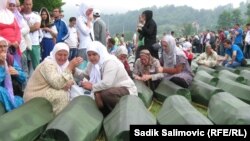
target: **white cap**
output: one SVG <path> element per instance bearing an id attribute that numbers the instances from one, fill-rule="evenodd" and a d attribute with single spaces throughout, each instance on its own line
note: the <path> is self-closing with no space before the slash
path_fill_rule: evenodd
<path id="1" fill-rule="evenodd" d="M 100 17 L 100 10 L 98 9 L 94 9 L 93 11 L 93 15 L 97 17 Z"/>

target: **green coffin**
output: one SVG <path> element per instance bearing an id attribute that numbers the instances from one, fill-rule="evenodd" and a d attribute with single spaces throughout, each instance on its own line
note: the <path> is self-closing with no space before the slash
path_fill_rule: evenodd
<path id="1" fill-rule="evenodd" d="M 155 125 L 156 123 L 156 119 L 147 109 L 139 97 L 131 95 L 126 95 L 121 98 L 119 102 L 113 110 L 104 120 L 103 124 L 106 135 L 108 141 L 129 141 L 129 135 L 130 125 L 146 125 L 144 124 Z"/>
<path id="2" fill-rule="evenodd" d="M 216 65 L 215 70 L 219 71 L 223 70 L 227 70 L 234 73 L 239 74 L 240 72 L 240 70 L 238 69 L 230 68 L 222 66 L 217 66 Z"/>
<path id="3" fill-rule="evenodd" d="M 34 98 L 17 109 L 5 114 L 0 117 L 0 141 L 32 141 L 39 137 L 39 136 L 45 129 L 47 125 L 54 117 L 54 116 L 50 102 L 43 98 Z"/>
<path id="4" fill-rule="evenodd" d="M 42 141 L 94 141 L 97 137 L 100 131 L 102 125 L 103 117 L 102 113 L 99 111 L 94 100 L 91 98 L 87 96 L 78 96 L 70 102 L 70 103 L 54 120 L 50 122 L 45 131 L 42 135 L 40 139 Z"/>
<path id="5" fill-rule="evenodd" d="M 212 97 L 209 103 L 208 112 L 208 117 L 216 124 L 233 124 L 231 125 L 240 124 L 250 124 L 250 105 L 249 105 L 242 101 L 237 98 L 229 93 L 224 92 L 216 94 Z"/>
<path id="6" fill-rule="evenodd" d="M 191 95 L 189 90 L 181 87 L 170 81 L 165 79 L 163 79 L 160 83 L 155 91 L 155 96 L 159 101 L 164 102 L 165 99 L 170 96 L 173 95 L 178 94 L 176 95 L 181 95 L 185 97 L 190 101 L 191 101 Z"/>
<path id="7" fill-rule="evenodd" d="M 247 103 L 250 103 L 250 87 L 248 86 L 237 82 L 226 78 L 220 78 L 218 82 L 216 87 L 223 89 L 226 92 L 228 92 L 240 99 Z"/>
<path id="8" fill-rule="evenodd" d="M 148 87 L 144 84 L 144 82 L 136 80 L 134 80 L 134 82 L 137 88 L 138 94 L 138 95 L 141 99 L 147 108 L 149 108 L 150 104 L 151 106 L 153 95 L 153 91 Z"/>
<path id="9" fill-rule="evenodd" d="M 244 77 L 243 77 L 239 75 L 234 73 L 227 70 L 221 70 L 218 75 L 218 78 L 226 78 L 231 80 L 236 81 L 240 83 L 245 83 L 245 81 Z"/>
<path id="10" fill-rule="evenodd" d="M 223 90 L 216 87 L 203 82 L 198 80 L 194 80 L 192 83 L 191 87 L 190 88 L 191 93 L 192 97 L 192 101 L 193 101 L 200 104 L 207 106 L 208 106 L 209 101 L 213 95 L 214 95 L 220 92 L 223 92 Z"/>
<path id="11" fill-rule="evenodd" d="M 248 70 L 242 70 L 240 73 L 240 75 L 244 77 L 246 79 L 250 80 L 250 71 Z"/>
<path id="12" fill-rule="evenodd" d="M 198 67 L 198 63 L 197 65 L 196 61 L 192 61 L 191 64 L 191 68 L 192 72 L 196 72 Z"/>
<path id="13" fill-rule="evenodd" d="M 206 125 L 212 125 L 213 123 L 206 117 L 194 108 L 191 104 L 185 97 L 178 95 L 175 95 L 168 97 L 164 102 L 161 109 L 158 114 L 157 117 L 157 122 L 162 125 Z"/>
<path id="14" fill-rule="evenodd" d="M 207 72 L 208 74 L 213 75 L 217 74 L 219 72 L 217 70 L 204 66 L 203 67 L 202 65 L 198 67 L 197 72 L 202 70 Z"/>
<path id="15" fill-rule="evenodd" d="M 218 82 L 218 78 L 215 77 L 211 75 L 205 71 L 203 70 L 198 71 L 195 75 L 195 78 L 193 79 L 199 80 L 208 84 L 213 85 L 211 86 L 216 86 Z"/>

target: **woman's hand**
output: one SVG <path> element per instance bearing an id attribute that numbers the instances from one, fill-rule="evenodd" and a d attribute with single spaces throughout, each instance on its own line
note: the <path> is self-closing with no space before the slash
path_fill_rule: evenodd
<path id="1" fill-rule="evenodd" d="M 19 75 L 18 71 L 14 68 L 15 67 L 9 66 L 8 70 L 10 75 L 18 76 Z"/>
<path id="2" fill-rule="evenodd" d="M 71 72 L 72 71 L 79 65 L 83 62 L 83 59 L 80 57 L 77 57 L 73 58 L 69 63 L 68 68 Z"/>
<path id="3" fill-rule="evenodd" d="M 70 81 L 67 81 L 63 88 L 66 92 L 67 91 L 71 89 L 72 85 L 74 85 L 74 81 L 72 80 L 68 80 Z"/>
<path id="4" fill-rule="evenodd" d="M 88 90 L 92 90 L 92 83 L 88 82 L 82 82 L 82 86 L 83 88 Z"/>
<path id="5" fill-rule="evenodd" d="M 150 75 L 143 75 L 141 79 L 144 81 L 147 81 L 151 79 L 153 77 Z"/>

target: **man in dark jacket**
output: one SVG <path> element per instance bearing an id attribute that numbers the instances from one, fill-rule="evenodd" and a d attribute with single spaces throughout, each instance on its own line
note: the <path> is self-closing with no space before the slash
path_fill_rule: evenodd
<path id="1" fill-rule="evenodd" d="M 143 38 L 144 36 L 144 48 L 141 49 L 148 49 L 153 57 L 159 59 L 158 54 L 158 50 L 153 48 L 152 44 L 156 43 L 157 26 L 154 20 L 153 19 L 153 12 L 151 10 L 147 10 L 142 13 L 143 25 L 143 26 L 138 28 L 138 32 L 140 33 L 140 37 L 138 38 Z"/>

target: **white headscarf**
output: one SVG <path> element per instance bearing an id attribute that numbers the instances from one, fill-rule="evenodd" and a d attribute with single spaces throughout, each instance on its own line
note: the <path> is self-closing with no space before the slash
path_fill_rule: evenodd
<path id="1" fill-rule="evenodd" d="M 78 16 L 81 16 L 85 23 L 86 21 L 87 23 L 87 18 L 86 11 L 89 9 L 94 7 L 92 6 L 91 6 L 85 3 L 82 3 L 79 7 Z"/>
<path id="2" fill-rule="evenodd" d="M 100 57 L 99 62 L 97 64 L 93 64 L 93 67 L 91 68 L 90 77 L 90 82 L 94 84 L 99 82 L 101 79 L 101 74 L 100 70 L 103 66 L 104 62 L 108 60 L 113 60 L 117 61 L 119 65 L 123 66 L 123 64 L 121 64 L 121 63 L 115 56 L 108 53 L 107 49 L 103 44 L 98 41 L 94 41 L 90 43 L 87 49 L 87 54 L 90 51 L 96 52 Z"/>
<path id="3" fill-rule="evenodd" d="M 185 57 L 186 58 L 187 58 L 185 54 L 181 49 L 176 46 L 176 43 L 174 38 L 170 35 L 165 35 L 162 40 L 166 42 L 167 42 L 169 50 L 169 52 L 163 51 L 163 56 L 164 66 L 167 67 L 174 67 L 176 64 L 176 55 Z"/>
<path id="4" fill-rule="evenodd" d="M 127 50 L 126 46 L 122 46 L 124 45 L 120 46 L 117 48 L 115 55 L 117 56 L 117 57 L 122 54 L 128 55 L 128 48 Z"/>
<path id="5" fill-rule="evenodd" d="M 65 43 L 60 42 L 60 43 L 55 44 L 54 48 L 53 49 L 50 53 L 50 56 L 46 57 L 45 60 L 50 61 L 52 61 L 55 65 L 56 63 L 57 67 L 58 73 L 62 73 L 67 67 L 69 63 L 68 59 L 63 65 L 58 65 L 57 61 L 56 60 L 55 55 L 58 51 L 62 50 L 66 50 L 69 54 L 69 46 Z"/>
<path id="6" fill-rule="evenodd" d="M 0 23 L 5 24 L 10 24 L 14 22 L 14 17 L 13 13 L 9 10 L 7 8 L 7 0 L 0 0 Z"/>

